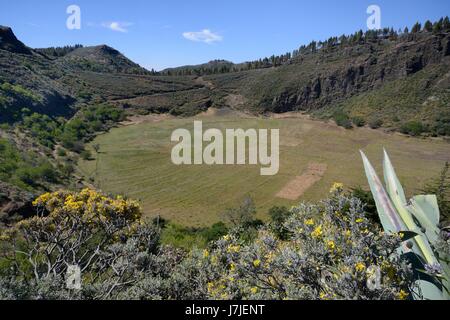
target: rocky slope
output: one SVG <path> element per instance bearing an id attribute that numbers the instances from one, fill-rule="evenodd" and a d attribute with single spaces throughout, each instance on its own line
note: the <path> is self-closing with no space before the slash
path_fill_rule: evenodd
<path id="1" fill-rule="evenodd" d="M 431 124 L 436 119 L 430 119 L 431 115 L 438 117 L 441 113 L 449 113 L 450 83 L 450 36 L 448 32 L 434 34 L 430 32 L 405 35 L 395 39 L 379 39 L 348 46 L 339 45 L 312 53 L 299 56 L 284 65 L 277 68 L 254 70 L 238 73 L 206 76 L 206 79 L 229 94 L 241 95 L 246 102 L 242 107 L 258 112 L 270 112 L 305 111 L 321 115 L 329 115 L 338 110 L 343 110 L 351 116 L 361 116 L 369 120 L 375 117 L 382 118 L 386 124 L 394 125 L 390 118 L 400 118 L 403 122 L 413 119 L 427 121 Z"/>

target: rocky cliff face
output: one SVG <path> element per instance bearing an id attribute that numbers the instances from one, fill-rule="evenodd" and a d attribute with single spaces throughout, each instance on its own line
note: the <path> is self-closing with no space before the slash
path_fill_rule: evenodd
<path id="1" fill-rule="evenodd" d="M 283 72 L 283 68 L 298 68 L 296 76 L 269 102 L 267 98 L 263 99 L 265 107 L 268 111 L 283 112 L 294 110 L 308 110 L 321 108 L 331 103 L 348 98 L 359 93 L 366 92 L 378 87 L 387 82 L 398 79 L 406 78 L 432 65 L 440 64 L 449 66 L 450 46 L 450 34 L 434 35 L 411 35 L 394 44 L 370 43 L 342 50 L 337 48 L 328 53 L 317 54 L 317 57 L 307 57 L 295 62 L 296 66 L 289 65 L 281 68 L 279 72 Z M 341 59 L 344 63 L 339 63 L 336 59 Z M 305 83 L 305 77 L 311 78 Z M 306 65 L 304 69 L 310 70 L 302 70 L 302 65 Z M 305 84 L 298 86 L 295 82 Z M 311 62 L 315 65 L 311 69 Z"/>

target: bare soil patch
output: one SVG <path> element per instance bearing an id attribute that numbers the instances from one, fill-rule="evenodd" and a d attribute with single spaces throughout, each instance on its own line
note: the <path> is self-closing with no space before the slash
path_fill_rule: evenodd
<path id="1" fill-rule="evenodd" d="M 120 123 L 122 125 L 126 126 L 144 123 L 150 123 L 154 122 L 155 123 L 175 118 L 169 114 L 150 114 L 148 115 L 136 115 L 128 116 L 127 120 Z"/>
<path id="2" fill-rule="evenodd" d="M 278 192 L 276 196 L 279 198 L 290 200 L 296 200 L 300 197 L 311 187 L 316 183 L 321 180 L 327 169 L 327 165 L 318 163 L 310 163 L 305 171 L 299 176 L 297 176 L 283 187 L 281 191 Z"/>
<path id="3" fill-rule="evenodd" d="M 244 96 L 237 94 L 230 94 L 226 96 L 225 101 L 225 102 L 229 107 L 234 108 L 238 108 L 244 106 L 247 101 Z"/>

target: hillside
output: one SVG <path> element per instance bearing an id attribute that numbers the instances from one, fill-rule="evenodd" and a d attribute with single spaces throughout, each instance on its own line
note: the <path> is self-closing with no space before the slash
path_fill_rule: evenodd
<path id="1" fill-rule="evenodd" d="M 338 112 L 343 112 L 349 117 L 361 117 L 367 123 L 380 119 L 384 125 L 398 130 L 404 124 L 413 120 L 420 121 L 429 126 L 431 131 L 441 118 L 449 119 L 450 77 L 450 36 L 448 31 L 438 34 L 428 32 L 404 35 L 394 39 L 384 38 L 363 41 L 350 45 L 336 45 L 298 56 L 280 67 L 206 76 L 205 79 L 211 82 L 224 93 L 225 98 L 230 95 L 239 96 L 242 103 L 233 107 L 246 108 L 257 113 L 297 111 L 305 111 L 321 117 L 332 116 Z M 445 133 L 449 135 L 448 126 Z"/>
<path id="2" fill-rule="evenodd" d="M 78 46 L 73 48 L 29 49 L 16 38 L 10 28 L 2 27 L 2 39 L 0 49 L 0 112 L 0 122 L 14 122 L 20 120 L 23 107 L 35 112 L 55 117 L 62 116 L 69 119 L 83 105 L 160 94 L 189 91 L 203 86 L 194 82 L 192 77 L 160 77 L 152 76 L 150 72 L 130 60 L 116 50 L 105 45 L 90 47 L 84 47 Z M 65 54 L 48 54 L 55 51 L 62 52 Z"/>
<path id="3" fill-rule="evenodd" d="M 300 111 L 309 113 L 318 118 L 334 118 L 338 124 L 347 127 L 368 125 L 374 128 L 382 127 L 412 135 L 430 135 L 437 136 L 450 134 L 450 111 L 449 106 L 450 90 L 450 30 L 447 19 L 441 20 L 435 24 L 437 31 L 419 30 L 398 32 L 388 29 L 378 31 L 358 32 L 352 35 L 331 38 L 326 41 L 313 42 L 296 50 L 292 53 L 236 64 L 223 60 L 215 60 L 205 64 L 163 70 L 159 75 L 170 75 L 174 78 L 183 75 L 197 77 L 196 82 L 205 85 L 203 89 L 205 95 L 209 96 L 211 106 L 246 110 L 256 114 L 281 113 L 292 111 Z M 152 111 L 159 109 L 154 106 L 160 101 L 159 97 L 141 97 L 126 102 L 131 106 Z"/>
<path id="4" fill-rule="evenodd" d="M 201 75 L 217 73 L 222 73 L 229 72 L 232 68 L 236 66 L 235 64 L 229 61 L 225 60 L 214 60 L 203 64 L 197 65 L 191 65 L 183 66 L 172 68 L 168 68 L 161 71 L 160 74 L 165 75 Z"/>
<path id="5" fill-rule="evenodd" d="M 69 64 L 73 69 L 85 71 L 90 71 L 106 73 L 145 74 L 150 74 L 150 72 L 141 67 L 127 58 L 117 50 L 106 45 L 99 45 L 99 46 L 79 48 L 70 52 L 62 58 L 61 62 Z"/>

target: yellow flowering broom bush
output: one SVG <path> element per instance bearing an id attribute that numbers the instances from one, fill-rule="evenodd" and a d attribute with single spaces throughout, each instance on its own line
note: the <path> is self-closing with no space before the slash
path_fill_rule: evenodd
<path id="1" fill-rule="evenodd" d="M 331 191 L 331 197 L 317 205 L 309 205 L 305 204 L 292 208 L 291 214 L 283 226 L 289 231 L 289 239 L 284 241 L 278 238 L 267 228 L 263 228 L 255 241 L 245 244 L 233 235 L 225 237 L 216 243 L 205 259 L 210 262 L 207 267 L 211 276 L 207 286 L 209 297 L 216 299 L 407 299 L 412 289 L 411 268 L 398 255 L 396 250 L 400 241 L 400 236 L 389 236 L 365 217 L 363 204 L 357 199 L 344 196 L 342 185 L 335 185 Z M 238 246 L 240 250 L 227 250 Z"/>
<path id="2" fill-rule="evenodd" d="M 36 295 L 47 298 L 80 298 L 82 294 L 86 294 L 91 298 L 108 298 L 117 290 L 122 287 L 122 283 L 126 278 L 135 279 L 135 274 L 127 268 L 137 256 L 156 250 L 158 239 L 157 232 L 153 227 L 145 225 L 141 220 L 141 210 L 137 202 L 119 197 L 111 198 L 90 189 L 85 189 L 80 192 L 61 191 L 43 194 L 32 203 L 40 214 L 21 221 L 1 235 L 3 258 L 2 262 L 8 266 L 8 273 L 2 281 L 5 286 L 5 278 L 20 280 L 27 283 L 28 292 L 22 293 L 24 298 L 32 298 Z M 86 291 L 67 290 L 66 282 L 68 266 L 77 266 L 83 275 L 82 281 Z M 114 282 L 116 278 L 122 281 Z M 2 287 L 0 283 L 0 297 Z"/>

